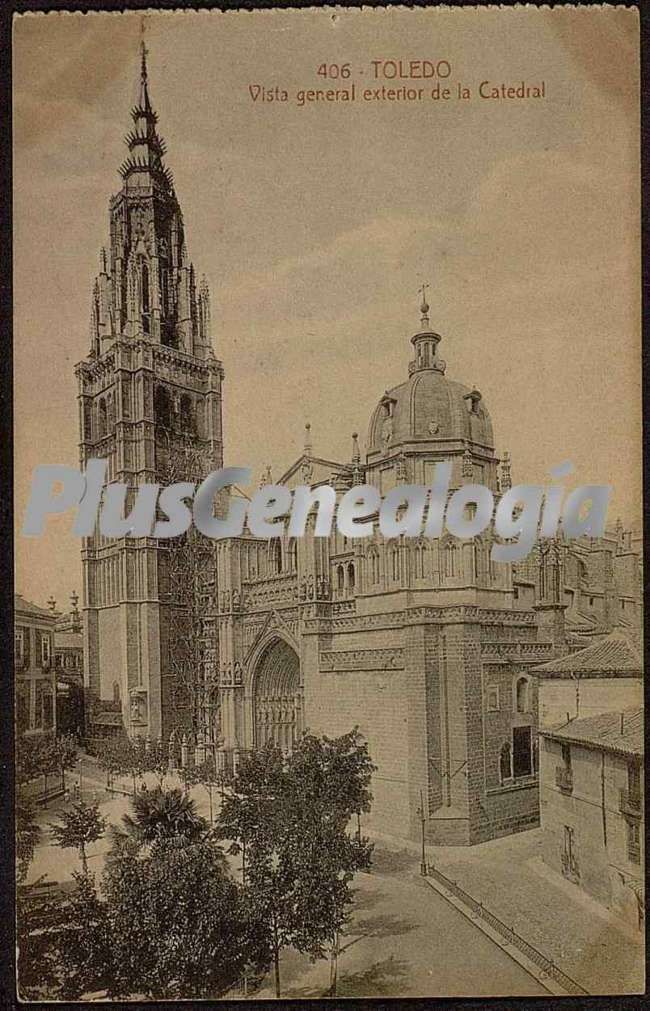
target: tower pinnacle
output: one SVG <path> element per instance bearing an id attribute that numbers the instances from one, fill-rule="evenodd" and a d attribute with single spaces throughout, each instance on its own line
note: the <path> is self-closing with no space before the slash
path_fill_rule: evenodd
<path id="1" fill-rule="evenodd" d="M 144 21 L 142 27 L 143 37 L 141 41 L 141 84 L 139 106 L 143 109 L 150 111 L 151 107 L 148 92 L 148 76 L 146 59 L 148 54 L 144 39 Z"/>
<path id="2" fill-rule="evenodd" d="M 430 323 L 428 314 L 430 308 L 426 298 L 426 289 L 431 286 L 427 283 L 423 283 L 419 290 L 422 295 L 422 300 L 420 308 L 421 310 L 421 322 L 423 330 L 429 327 Z"/>

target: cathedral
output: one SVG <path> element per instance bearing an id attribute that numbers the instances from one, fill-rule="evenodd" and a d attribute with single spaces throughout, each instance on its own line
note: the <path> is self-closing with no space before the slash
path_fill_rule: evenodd
<path id="1" fill-rule="evenodd" d="M 493 562 L 490 531 L 465 542 L 453 538 L 347 539 L 335 530 L 329 537 L 261 540 L 249 535 L 213 542 L 194 532 L 170 540 L 88 537 L 84 543 L 84 657 L 91 737 L 107 712 L 117 714 L 126 733 L 169 741 L 171 762 L 213 749 L 220 768 L 232 773 L 243 753 L 271 741 L 288 751 L 303 731 L 336 736 L 358 726 L 374 761 L 372 826 L 381 831 L 445 845 L 472 844 L 534 826 L 539 820 L 536 665 L 570 653 L 621 627 L 634 636 L 640 627 L 640 543 L 620 526 L 602 538 L 540 543 L 521 563 Z M 109 203 L 110 238 L 92 294 L 90 351 L 78 368 L 81 460 L 107 458 L 110 479 L 135 488 L 141 483 L 197 482 L 222 464 L 222 365 L 212 350 L 208 288 L 188 259 L 181 213 L 150 98 L 144 47 L 139 100 L 133 110 L 120 191 Z M 488 408 L 480 391 L 448 377 L 424 288 L 418 326 L 404 346 L 404 380 L 379 395 L 369 421 L 364 454 L 354 433 L 349 460 L 335 461 L 316 453 L 307 424 L 303 453 L 277 481 L 288 486 L 329 484 L 340 494 L 357 484 L 373 484 L 383 494 L 399 484 L 430 484 L 437 462 L 452 461 L 451 492 L 466 483 L 484 483 L 497 499 L 511 484 L 509 455 L 498 456 Z"/>

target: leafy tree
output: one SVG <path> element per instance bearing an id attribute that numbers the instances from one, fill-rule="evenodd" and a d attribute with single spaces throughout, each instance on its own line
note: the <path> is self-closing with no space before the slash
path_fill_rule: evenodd
<path id="1" fill-rule="evenodd" d="M 231 852 L 242 852 L 245 871 L 245 893 L 253 921 L 265 923 L 274 967 L 276 997 L 281 995 L 279 957 L 282 948 L 289 945 L 316 958 L 332 954 L 334 978 L 339 934 L 348 917 L 352 899 L 351 884 L 355 872 L 369 865 L 372 849 L 366 839 L 348 835 L 348 825 L 355 812 L 369 810 L 371 799 L 370 784 L 373 767 L 366 747 L 356 730 L 335 739 L 306 735 L 288 758 L 271 745 L 244 758 L 232 785 L 232 794 L 225 799 L 218 821 L 219 836 L 232 841 Z"/>
<path id="2" fill-rule="evenodd" d="M 33 858 L 34 851 L 42 835 L 41 829 L 35 821 L 34 816 L 34 806 L 31 800 L 23 796 L 18 792 L 16 799 L 15 811 L 16 825 L 16 850 L 18 882 L 24 882 L 30 864 Z"/>
<path id="3" fill-rule="evenodd" d="M 158 786 L 151 790 L 144 788 L 133 797 L 131 802 L 133 814 L 125 814 L 122 819 L 125 834 L 135 841 L 140 846 L 153 843 L 158 840 L 180 836 L 189 841 L 197 841 L 205 835 L 208 829 L 208 823 L 196 810 L 196 806 L 190 795 L 178 788 L 165 789 Z"/>
<path id="4" fill-rule="evenodd" d="M 48 777 L 59 768 L 57 747 L 55 738 L 52 733 L 29 736 L 22 734 L 18 737 L 16 745 L 16 769 L 18 784 L 24 784 L 42 776 L 44 780 L 44 791 L 47 795 Z"/>
<path id="5" fill-rule="evenodd" d="M 110 736 L 97 743 L 95 750 L 99 766 L 107 773 L 107 787 L 111 787 L 115 777 L 121 774 L 125 774 L 129 771 L 126 760 L 125 753 L 128 747 L 128 741 L 125 735 Z"/>
<path id="6" fill-rule="evenodd" d="M 213 755 L 208 755 L 206 759 L 201 763 L 196 765 L 187 766 L 181 770 L 181 775 L 187 789 L 192 785 L 199 785 L 203 786 L 208 794 L 209 802 L 209 816 L 210 824 L 214 823 L 214 808 L 213 801 L 214 791 L 220 786 L 220 777 L 216 767 L 215 761 Z"/>
<path id="7" fill-rule="evenodd" d="M 102 877 L 102 895 L 99 899 L 92 879 L 79 875 L 73 901 L 74 915 L 60 955 L 67 967 L 69 1000 L 91 990 L 104 990 L 110 999 L 142 995 L 149 999 L 213 999 L 224 995 L 248 968 L 256 972 L 267 967 L 257 954 L 259 931 L 254 931 L 237 886 L 230 877 L 223 851 L 210 838 L 191 841 L 181 836 L 157 839 L 147 850 L 124 852 L 106 864 Z"/>
<path id="8" fill-rule="evenodd" d="M 59 998 L 62 966 L 57 942 L 66 919 L 65 904 L 59 889 L 55 885 L 40 880 L 29 885 L 18 884 L 16 900 L 17 983 L 21 1000 L 33 1001 Z"/>
<path id="9" fill-rule="evenodd" d="M 112 967 L 110 925 L 107 915 L 106 904 L 99 898 L 93 876 L 87 873 L 74 872 L 75 889 L 70 893 L 65 909 L 62 927 L 57 938 L 62 980 L 60 984 L 59 998 L 74 1000 L 90 992 L 105 991 L 109 989 Z"/>
<path id="10" fill-rule="evenodd" d="M 142 752 L 140 760 L 142 771 L 155 773 L 159 780 L 159 785 L 162 787 L 165 777 L 169 769 L 169 752 L 168 748 L 160 738 L 149 742 L 145 741 L 144 745 L 140 745 Z"/>
<path id="11" fill-rule="evenodd" d="M 143 738 L 128 738 L 123 742 L 124 764 L 125 771 L 132 777 L 133 794 L 134 798 L 137 794 L 136 779 L 142 777 L 147 770 L 147 763 L 145 749 L 145 742 Z"/>
<path id="12" fill-rule="evenodd" d="M 62 824 L 57 825 L 52 822 L 49 827 L 55 840 L 55 844 L 62 848 L 76 848 L 79 852 L 84 874 L 87 873 L 87 865 L 86 846 L 99 839 L 103 835 L 106 828 L 106 822 L 99 812 L 98 804 L 87 805 L 82 801 L 71 805 L 70 809 L 61 813 Z"/>
<path id="13" fill-rule="evenodd" d="M 54 745 L 54 759 L 61 774 L 63 788 L 65 788 L 65 772 L 74 768 L 77 762 L 78 756 L 78 746 L 75 738 L 71 735 L 63 735 L 56 738 Z"/>

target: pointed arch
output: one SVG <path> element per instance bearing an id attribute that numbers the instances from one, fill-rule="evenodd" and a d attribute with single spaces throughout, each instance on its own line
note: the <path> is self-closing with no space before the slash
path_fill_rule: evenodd
<path id="1" fill-rule="evenodd" d="M 276 537 L 269 540 L 267 551 L 267 555 L 269 566 L 269 574 L 274 575 L 278 575 L 282 573 L 283 567 L 282 544 L 280 538 Z"/>
<path id="2" fill-rule="evenodd" d="M 170 394 L 166 388 L 162 386 L 158 386 L 155 390 L 154 397 L 154 416 L 155 424 L 168 429 L 171 427 L 172 412 L 172 406 Z"/>
<path id="3" fill-rule="evenodd" d="M 254 666 L 252 679 L 254 743 L 257 748 L 271 743 L 285 751 L 290 750 L 296 742 L 302 730 L 302 695 L 300 685 L 300 664 L 298 654 L 284 638 L 274 636 L 262 649 Z"/>
<path id="4" fill-rule="evenodd" d="M 398 543 L 394 543 L 391 547 L 390 551 L 391 563 L 391 574 L 393 582 L 399 582 L 401 578 L 401 557 L 400 546 Z"/>
<path id="5" fill-rule="evenodd" d="M 446 578 L 456 578 L 459 574 L 459 549 L 457 544 L 453 541 L 449 539 L 444 548 L 444 574 Z"/>
<path id="6" fill-rule="evenodd" d="M 104 397 L 100 397 L 98 404 L 98 414 L 97 416 L 98 438 L 104 438 L 107 433 L 108 423 L 107 405 Z"/>

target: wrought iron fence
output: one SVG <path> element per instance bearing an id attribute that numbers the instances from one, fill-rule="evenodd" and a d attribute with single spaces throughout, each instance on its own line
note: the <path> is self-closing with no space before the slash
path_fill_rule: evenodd
<path id="1" fill-rule="evenodd" d="M 473 914 L 491 926 L 507 943 L 512 945 L 525 955 L 546 974 L 560 984 L 567 993 L 573 995 L 588 995 L 589 993 L 532 945 L 518 934 L 512 927 L 508 926 L 481 903 L 468 894 L 463 888 L 432 865 L 428 865 L 428 875 L 436 880 L 469 908 Z"/>

